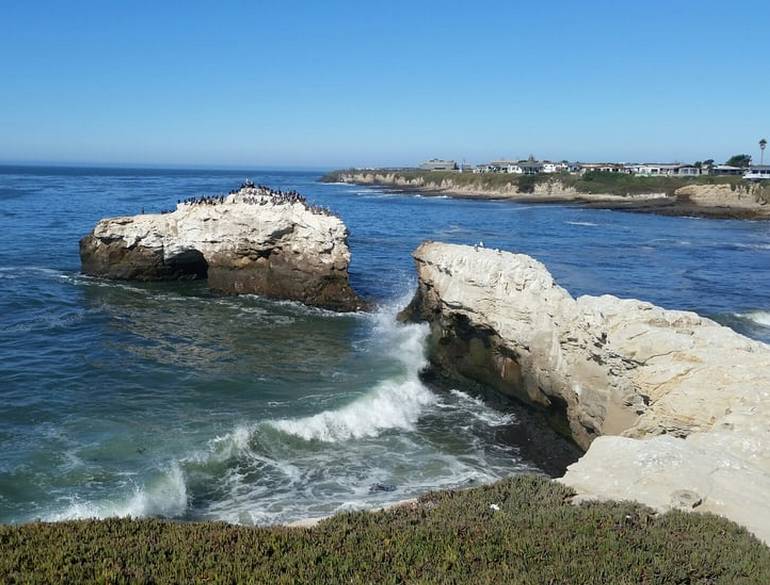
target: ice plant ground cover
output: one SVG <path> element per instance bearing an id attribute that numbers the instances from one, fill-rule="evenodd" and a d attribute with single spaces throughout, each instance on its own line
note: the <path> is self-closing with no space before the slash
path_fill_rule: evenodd
<path id="1" fill-rule="evenodd" d="M 739 584 L 770 583 L 770 550 L 745 530 L 717 516 L 674 511 L 658 516 L 642 506 L 626 503 L 571 504 L 571 490 L 537 475 L 522 475 L 491 485 L 464 490 L 429 493 L 412 504 L 381 512 L 359 512 L 337 515 L 309 529 L 279 527 L 255 528 L 216 523 L 187 523 L 150 519 L 120 519 L 0 526 L 0 580 L 5 583 L 304 583 L 490 583 Z"/>

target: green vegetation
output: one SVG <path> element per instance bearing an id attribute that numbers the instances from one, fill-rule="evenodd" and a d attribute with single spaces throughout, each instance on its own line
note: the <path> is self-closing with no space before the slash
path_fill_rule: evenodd
<path id="1" fill-rule="evenodd" d="M 727 160 L 725 164 L 727 165 L 739 167 L 748 167 L 751 163 L 752 158 L 751 155 L 745 154 L 738 154 L 734 155 Z"/>
<path id="2" fill-rule="evenodd" d="M 653 193 L 663 193 L 671 195 L 680 187 L 695 184 L 728 184 L 734 189 L 747 183 L 740 177 L 703 175 L 694 177 L 642 177 L 623 173 L 601 172 L 588 172 L 583 175 L 574 175 L 565 173 L 525 176 L 500 173 L 462 173 L 447 171 L 426 171 L 406 169 L 402 170 L 378 170 L 377 173 L 392 173 L 400 179 L 407 181 L 418 181 L 438 187 L 443 181 L 451 181 L 457 188 L 475 188 L 485 192 L 515 188 L 521 193 L 533 193 L 536 185 L 557 181 L 567 188 L 574 188 L 578 193 L 595 194 L 633 195 Z M 329 173 L 321 179 L 326 182 L 339 182 L 346 174 L 375 172 L 350 169 Z"/>
<path id="3" fill-rule="evenodd" d="M 621 173 L 597 172 L 588 172 L 581 176 L 572 177 L 574 186 L 579 192 L 590 193 L 605 193 L 621 195 L 635 195 L 649 193 L 664 193 L 672 196 L 676 190 L 682 187 L 695 184 L 700 185 L 727 184 L 734 188 L 745 183 L 741 177 L 717 176 L 704 175 L 693 177 L 668 177 L 664 176 L 652 177 L 644 177 Z"/>
<path id="4" fill-rule="evenodd" d="M 340 514 L 311 529 L 251 528 L 215 523 L 179 523 L 160 520 L 114 520 L 0 526 L 0 583 L 469 583 L 566 584 L 770 584 L 770 550 L 742 528 L 717 516 L 672 512 L 660 516 L 641 506 L 625 503 L 570 505 L 570 489 L 536 476 L 519 476 L 490 486 L 428 494 L 416 504 L 385 512 Z"/>

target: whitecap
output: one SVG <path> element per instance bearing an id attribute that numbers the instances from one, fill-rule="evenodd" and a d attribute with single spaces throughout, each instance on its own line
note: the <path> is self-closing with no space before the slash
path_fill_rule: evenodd
<path id="1" fill-rule="evenodd" d="M 770 250 L 770 243 L 753 243 L 749 244 L 745 243 L 734 243 L 733 246 L 738 248 L 756 250 Z"/>
<path id="2" fill-rule="evenodd" d="M 600 226 L 599 225 L 599 224 L 591 222 L 581 221 L 566 221 L 565 223 L 567 224 L 579 226 L 596 227 Z"/>

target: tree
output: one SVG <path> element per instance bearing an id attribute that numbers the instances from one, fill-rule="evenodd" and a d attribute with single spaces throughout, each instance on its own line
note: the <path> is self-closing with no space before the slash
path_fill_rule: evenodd
<path id="1" fill-rule="evenodd" d="M 714 159 L 707 159 L 702 162 L 702 166 L 707 166 L 705 167 L 712 166 L 714 163 Z"/>
<path id="2" fill-rule="evenodd" d="M 730 166 L 741 167 L 748 167 L 751 162 L 751 156 L 747 154 L 738 154 L 734 155 L 727 160 L 725 164 Z"/>

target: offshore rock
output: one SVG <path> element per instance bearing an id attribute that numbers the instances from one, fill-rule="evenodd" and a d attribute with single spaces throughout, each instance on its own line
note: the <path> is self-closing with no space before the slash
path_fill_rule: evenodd
<path id="1" fill-rule="evenodd" d="M 106 278 L 150 281 L 163 280 L 208 279 L 208 286 L 215 291 L 228 294 L 253 293 L 272 298 L 294 300 L 310 305 L 342 311 L 358 310 L 366 305 L 350 288 L 348 272 L 350 253 L 347 243 L 348 231 L 340 218 L 305 203 L 304 198 L 279 196 L 267 189 L 247 185 L 227 196 L 180 203 L 173 212 L 104 219 L 80 242 L 81 270 L 87 274 Z"/>
<path id="2" fill-rule="evenodd" d="M 574 298 L 555 282 L 543 264 L 527 256 L 487 249 L 428 242 L 414 252 L 418 273 L 418 291 L 403 317 L 429 321 L 432 333 L 429 344 L 430 361 L 446 374 L 490 385 L 505 394 L 549 410 L 557 424 L 588 452 L 560 480 L 574 488 L 582 498 L 633 499 L 661 510 L 674 508 L 716 512 L 743 524 L 770 542 L 770 360 L 770 348 L 692 312 L 666 310 L 644 302 L 607 296 Z"/>

